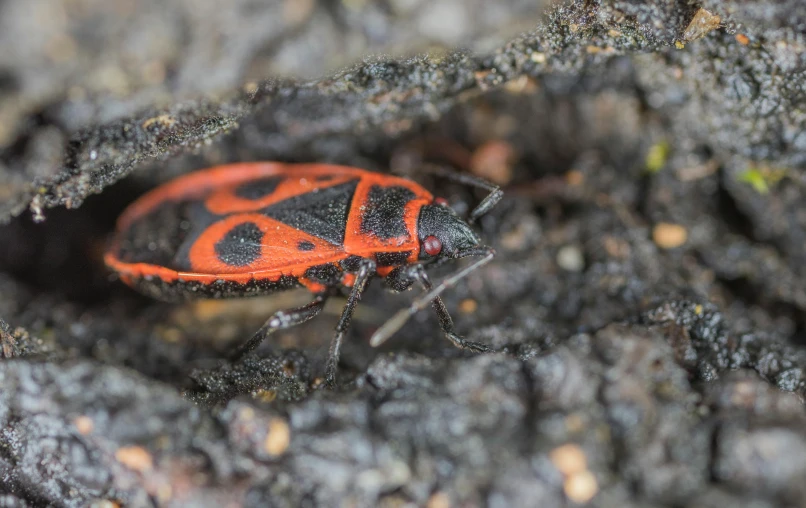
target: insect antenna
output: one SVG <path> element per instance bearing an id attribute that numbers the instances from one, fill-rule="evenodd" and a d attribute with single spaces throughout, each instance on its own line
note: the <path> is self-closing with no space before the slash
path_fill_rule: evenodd
<path id="1" fill-rule="evenodd" d="M 459 253 L 457 258 L 482 256 L 478 260 L 462 269 L 445 278 L 442 282 L 426 293 L 417 298 L 407 307 L 398 312 L 378 329 L 370 339 L 370 345 L 376 347 L 385 342 L 407 322 L 413 315 L 427 307 L 431 302 L 446 290 L 454 286 L 462 279 L 477 269 L 491 261 L 496 253 L 491 247 L 479 247 Z"/>
<path id="2" fill-rule="evenodd" d="M 489 193 L 471 212 L 468 217 L 468 222 L 471 224 L 475 223 L 479 218 L 487 213 L 499 202 L 503 195 L 502 189 L 498 186 L 488 181 L 470 174 L 458 172 L 446 167 L 434 164 L 423 164 L 422 169 L 427 172 L 435 175 L 458 183 L 483 189 Z"/>

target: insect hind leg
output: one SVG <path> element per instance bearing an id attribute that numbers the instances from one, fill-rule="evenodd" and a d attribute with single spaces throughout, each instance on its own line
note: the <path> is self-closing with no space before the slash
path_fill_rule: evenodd
<path id="1" fill-rule="evenodd" d="M 240 359 L 245 355 L 253 350 L 264 340 L 270 335 L 280 330 L 289 328 L 303 323 L 313 318 L 320 313 L 323 308 L 328 296 L 325 292 L 317 295 L 311 303 L 297 308 L 285 310 L 277 310 L 254 335 L 246 342 L 236 349 L 230 357 L 230 361 L 236 361 Z"/>

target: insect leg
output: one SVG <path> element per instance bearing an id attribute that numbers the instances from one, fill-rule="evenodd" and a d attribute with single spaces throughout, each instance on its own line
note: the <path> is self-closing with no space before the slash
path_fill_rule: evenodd
<path id="1" fill-rule="evenodd" d="M 452 319 L 441 297 L 437 296 L 432 301 L 432 306 L 438 317 L 442 331 L 448 340 L 456 347 L 462 349 L 466 349 L 475 352 L 489 352 L 493 350 L 490 347 L 484 344 L 466 340 L 454 332 Z M 432 284 L 422 265 L 417 265 L 414 275 L 426 292 L 432 290 Z"/>
<path id="2" fill-rule="evenodd" d="M 489 193 L 471 212 L 467 221 L 472 224 L 482 216 L 489 212 L 500 200 L 503 196 L 503 192 L 500 187 L 486 180 L 467 173 L 461 173 L 439 165 L 426 164 L 422 167 L 426 171 L 436 175 L 462 184 L 480 188 L 489 192 Z"/>
<path id="3" fill-rule="evenodd" d="M 464 268 L 455 272 L 440 283 L 415 300 L 406 308 L 402 309 L 377 330 L 370 340 L 370 344 L 375 347 L 386 341 L 398 330 L 402 327 L 411 316 L 423 309 L 430 303 L 438 298 L 441 293 L 453 286 L 460 280 L 475 270 L 492 260 L 495 252 L 489 247 L 481 247 L 461 253 L 456 257 L 484 256 L 478 260 Z M 456 344 L 455 340 L 449 335 L 449 339 Z M 453 321 L 449 321 L 451 330 Z M 420 280 L 424 286 L 430 282 L 424 283 Z M 444 306 L 440 300 L 441 306 L 444 310 Z M 454 333 L 453 337 L 459 338 Z M 435 309 L 440 312 L 437 308 L 435 303 Z M 443 330 L 447 329 L 443 325 Z M 444 314 L 447 315 L 447 309 Z M 444 323 L 441 317 L 440 321 Z"/>
<path id="4" fill-rule="evenodd" d="M 230 357 L 231 362 L 239 359 L 256 348 L 266 337 L 279 330 L 289 328 L 305 322 L 313 318 L 322 310 L 327 299 L 327 294 L 317 294 L 313 302 L 301 307 L 285 310 L 280 310 L 274 313 L 256 333 L 245 343 L 236 349 Z"/>
<path id="5" fill-rule="evenodd" d="M 363 260 L 360 265 L 348 299 L 335 330 L 335 334 L 331 342 L 328 358 L 326 365 L 326 385 L 330 387 L 334 386 L 336 377 L 336 373 L 344 335 L 349 327 L 356 305 L 359 302 L 369 280 L 375 273 L 376 265 L 374 261 L 370 260 Z"/>

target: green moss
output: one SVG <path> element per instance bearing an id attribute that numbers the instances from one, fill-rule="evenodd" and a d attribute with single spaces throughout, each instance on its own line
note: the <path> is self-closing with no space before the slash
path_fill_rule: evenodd
<path id="1" fill-rule="evenodd" d="M 752 186 L 754 190 L 760 194 L 765 194 L 769 193 L 771 187 L 778 183 L 781 179 L 785 177 L 787 173 L 787 169 L 776 168 L 772 168 L 768 166 L 751 166 L 739 175 L 738 180 Z"/>
<path id="2" fill-rule="evenodd" d="M 645 166 L 647 171 L 654 174 L 660 171 L 667 163 L 670 151 L 670 146 L 668 142 L 663 140 L 652 145 L 647 153 L 645 160 Z"/>

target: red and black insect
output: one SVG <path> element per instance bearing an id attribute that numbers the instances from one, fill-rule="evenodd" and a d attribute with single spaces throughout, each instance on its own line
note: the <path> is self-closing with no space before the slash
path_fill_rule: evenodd
<path id="1" fill-rule="evenodd" d="M 223 298 L 262 295 L 301 286 L 316 294 L 313 301 L 302 307 L 277 312 L 235 353 L 237 358 L 255 348 L 268 334 L 309 320 L 321 311 L 327 298 L 343 286 L 351 289 L 331 344 L 325 379 L 333 384 L 342 341 L 356 305 L 372 276 L 383 277 L 390 290 L 403 291 L 417 281 L 427 292 L 381 327 L 370 340 L 374 346 L 386 340 L 414 313 L 432 303 L 445 335 L 456 347 L 478 351 L 490 350 L 486 345 L 466 341 L 453 332 L 453 323 L 439 295 L 464 276 L 492 259 L 495 251 L 483 245 L 469 225 L 496 205 L 502 194 L 498 187 L 468 175 L 437 171 L 443 176 L 486 189 L 490 192 L 464 222 L 445 202 L 410 180 L 349 167 L 321 164 L 291 164 L 266 162 L 232 164 L 199 171 L 176 179 L 149 192 L 130 205 L 118 220 L 116 235 L 104 260 L 127 284 L 152 297 L 172 301 L 194 298 Z M 472 255 L 481 258 L 433 287 L 424 267 Z"/>

